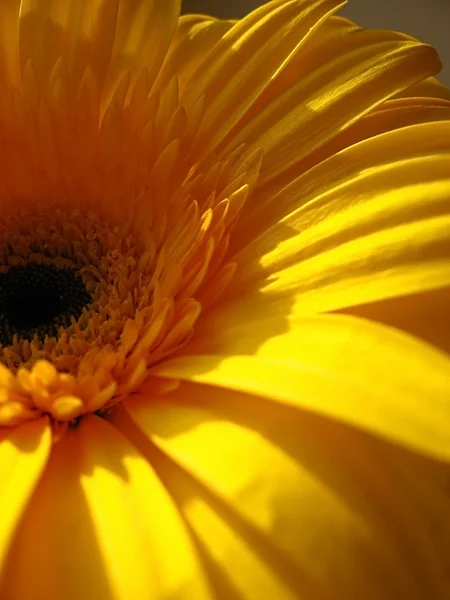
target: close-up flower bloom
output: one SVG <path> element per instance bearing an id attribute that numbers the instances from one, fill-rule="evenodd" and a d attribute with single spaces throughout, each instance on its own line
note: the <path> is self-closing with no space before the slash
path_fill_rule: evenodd
<path id="1" fill-rule="evenodd" d="M 180 14 L 180 0 L 0 0 L 0 527 L 0 598 L 7 600 L 402 600 L 447 600 L 450 596 L 450 92 L 433 77 L 442 66 L 435 49 L 401 33 L 365 30 L 337 14 L 341 0 L 272 0 L 238 21 Z"/>

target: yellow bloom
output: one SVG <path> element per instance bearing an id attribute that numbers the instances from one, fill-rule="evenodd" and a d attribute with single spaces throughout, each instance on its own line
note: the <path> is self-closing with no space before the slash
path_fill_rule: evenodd
<path id="1" fill-rule="evenodd" d="M 448 338 L 450 283 L 450 93 L 433 78 L 441 66 L 433 48 L 394 32 L 362 30 L 336 14 L 340 0 L 272 0 L 237 23 L 195 15 L 180 17 L 178 0 L 0 0 L 0 532 L 0 598 L 7 600 L 125 600 L 292 599 L 444 600 L 450 597 L 450 367 Z"/>

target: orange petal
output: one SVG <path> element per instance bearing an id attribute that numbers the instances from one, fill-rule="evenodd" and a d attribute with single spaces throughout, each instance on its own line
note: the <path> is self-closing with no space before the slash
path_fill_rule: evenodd
<path id="1" fill-rule="evenodd" d="M 0 2 L 0 79 L 7 90 L 11 84 L 18 86 L 20 81 L 19 55 L 18 50 L 19 45 L 18 38 L 18 28 L 10 25 L 13 23 L 17 23 L 21 2 L 20 0 L 10 0 L 7 2 Z"/>
<path id="2" fill-rule="evenodd" d="M 41 79 L 47 79 L 59 58 L 63 56 L 74 78 L 74 85 L 79 84 L 88 66 L 90 67 L 100 83 L 104 81 L 111 58 L 112 49 L 115 37 L 119 0 L 93 0 L 89 2 L 73 2 L 69 0 L 22 0 L 20 14 L 19 35 L 20 58 L 22 71 L 29 60 L 33 62 Z"/>

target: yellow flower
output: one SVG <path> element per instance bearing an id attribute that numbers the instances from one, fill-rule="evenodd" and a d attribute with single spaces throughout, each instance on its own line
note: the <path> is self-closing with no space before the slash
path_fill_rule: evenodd
<path id="1" fill-rule="evenodd" d="M 448 329 L 450 272 L 450 93 L 433 78 L 441 66 L 434 49 L 397 33 L 362 30 L 336 14 L 340 0 L 272 0 L 237 23 L 195 15 L 180 17 L 178 0 L 0 0 L 0 534 L 0 598 L 7 600 L 294 600 L 444 600 L 450 597 L 450 370 Z"/>

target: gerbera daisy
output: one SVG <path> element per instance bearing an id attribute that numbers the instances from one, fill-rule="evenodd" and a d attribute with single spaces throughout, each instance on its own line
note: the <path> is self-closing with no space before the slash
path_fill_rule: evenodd
<path id="1" fill-rule="evenodd" d="M 0 598 L 7 600 L 377 599 L 444 600 L 450 596 L 449 409 L 448 305 L 450 278 L 450 93 L 431 77 L 441 66 L 433 48 L 398 33 L 364 30 L 336 15 L 340 0 L 272 0 L 237 23 L 199 15 L 179 17 L 179 0 L 0 0 L 0 344 L 0 474 Z"/>

